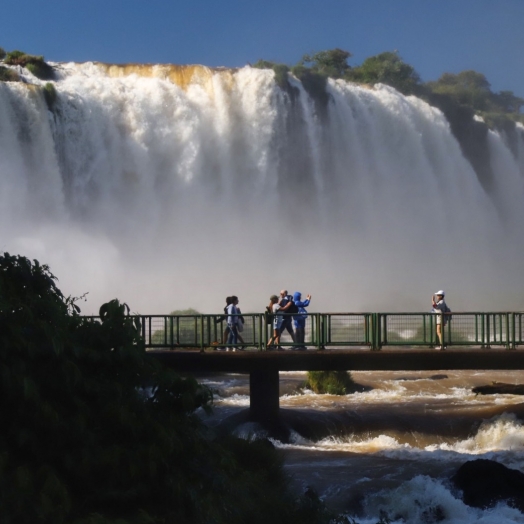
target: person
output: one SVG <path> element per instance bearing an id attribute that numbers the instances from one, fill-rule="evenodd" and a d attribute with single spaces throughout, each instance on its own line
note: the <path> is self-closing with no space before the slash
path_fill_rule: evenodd
<path id="1" fill-rule="evenodd" d="M 239 315 L 238 308 L 236 307 L 239 301 L 237 296 L 231 296 L 231 303 L 227 307 L 227 323 L 229 330 L 227 342 L 228 347 L 227 347 L 226 351 L 236 351 L 236 345 L 238 342 L 238 332 L 237 327 L 239 319 Z"/>
<path id="2" fill-rule="evenodd" d="M 293 297 L 289 295 L 287 290 L 284 289 L 280 291 L 280 299 L 279 303 L 283 311 L 286 311 L 290 314 L 283 316 L 282 324 L 280 329 L 281 335 L 286 329 L 290 335 L 294 344 L 296 342 L 294 333 L 292 325 L 292 317 L 291 313 L 294 313 L 298 311 L 293 301 Z"/>
<path id="3" fill-rule="evenodd" d="M 228 311 L 228 307 L 232 302 L 232 297 L 228 296 L 226 299 L 226 305 L 224 308 L 224 315 L 219 316 L 215 320 L 216 323 L 221 323 L 227 320 Z M 229 327 L 226 322 L 226 326 L 223 333 L 222 338 L 222 344 L 217 346 L 217 350 L 225 350 L 225 344 L 227 343 L 229 331 Z"/>
<path id="4" fill-rule="evenodd" d="M 288 300 L 284 306 L 282 306 L 282 299 L 272 294 L 269 300 L 269 305 L 265 310 L 270 312 L 270 313 L 273 318 L 273 335 L 269 340 L 266 348 L 271 349 L 275 348 L 279 351 L 283 351 L 284 348 L 280 346 L 280 337 L 284 328 L 285 319 L 283 314 L 290 309 L 294 302 Z"/>
<path id="5" fill-rule="evenodd" d="M 241 314 L 241 311 L 238 305 L 239 300 L 237 296 L 232 296 L 231 298 L 236 301 L 237 307 L 236 305 L 237 312 L 241 316 L 237 317 L 238 322 L 237 323 L 237 337 L 241 344 L 245 344 L 243 337 L 240 334 L 241 329 L 243 329 L 243 326 L 245 322 L 244 318 Z M 241 351 L 245 350 L 243 348 L 239 347 L 238 346 L 237 350 Z"/>
<path id="6" fill-rule="evenodd" d="M 307 317 L 307 312 L 305 308 L 309 306 L 311 300 L 311 296 L 309 293 L 306 297 L 306 300 L 302 301 L 300 292 L 295 292 L 293 296 L 293 301 L 297 308 L 297 314 L 293 315 L 294 326 L 295 330 L 295 338 L 297 343 L 302 344 L 293 348 L 293 349 L 302 351 L 307 349 L 304 343 L 305 341 L 305 328 Z"/>
<path id="7" fill-rule="evenodd" d="M 443 314 L 450 311 L 444 299 L 445 295 L 444 290 L 438 290 L 432 297 L 432 312 L 437 314 L 436 323 L 436 332 L 439 345 L 434 349 L 441 350 L 445 349 L 443 334 L 443 328 L 447 323 L 448 320 L 446 315 Z"/>
<path id="8" fill-rule="evenodd" d="M 269 340 L 267 344 L 267 349 L 270 350 L 275 348 L 279 350 L 283 350 L 280 346 L 280 329 L 282 326 L 283 315 L 278 313 L 282 307 L 279 303 L 279 298 L 275 295 L 271 295 L 269 298 L 269 304 L 268 308 L 273 316 L 273 336 Z"/>

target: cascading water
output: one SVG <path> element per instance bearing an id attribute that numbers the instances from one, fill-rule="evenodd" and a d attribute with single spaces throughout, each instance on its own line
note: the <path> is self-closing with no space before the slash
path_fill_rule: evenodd
<path id="1" fill-rule="evenodd" d="M 444 286 L 454 310 L 523 308 L 524 288 L 519 282 L 523 250 L 524 130 L 518 127 L 518 141 L 511 148 L 506 137 L 490 131 L 488 141 L 495 187 L 487 194 L 440 111 L 413 97 L 405 97 L 387 86 L 362 87 L 339 80 L 328 82 L 329 103 L 322 108 L 296 79 L 291 79 L 288 91 L 275 85 L 273 71 L 256 69 L 212 70 L 198 66 L 113 66 L 91 64 L 56 64 L 58 99 L 49 112 L 40 88 L 23 83 L 0 83 L 0 248 L 48 263 L 66 294 L 90 293 L 82 312 L 96 312 L 101 302 L 116 297 L 129 303 L 133 311 L 160 313 L 192 306 L 203 312 L 220 311 L 225 295 L 238 294 L 243 310 L 262 311 L 270 294 L 283 287 L 313 294 L 314 310 L 427 310 L 429 294 Z"/>

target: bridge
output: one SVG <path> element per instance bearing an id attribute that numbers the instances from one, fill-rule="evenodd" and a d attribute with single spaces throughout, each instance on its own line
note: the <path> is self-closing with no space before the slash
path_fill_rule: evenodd
<path id="1" fill-rule="evenodd" d="M 292 351 L 296 345 L 289 338 L 281 343 L 287 351 L 267 351 L 266 346 L 271 334 L 272 326 L 266 314 L 244 314 L 244 327 L 235 349 L 244 351 L 229 352 L 216 350 L 225 346 L 223 336 L 226 325 L 222 315 L 167 315 L 139 316 L 142 334 L 149 352 L 169 367 L 181 372 L 220 372 L 245 373 L 250 375 L 250 419 L 269 427 L 277 423 L 279 416 L 279 371 L 378 370 L 512 370 L 524 369 L 524 351 L 517 350 L 523 343 L 524 335 L 523 312 L 453 312 L 452 318 L 441 316 L 446 351 L 435 351 L 437 315 L 432 313 L 310 313 L 306 325 L 306 339 L 307 351 Z"/>

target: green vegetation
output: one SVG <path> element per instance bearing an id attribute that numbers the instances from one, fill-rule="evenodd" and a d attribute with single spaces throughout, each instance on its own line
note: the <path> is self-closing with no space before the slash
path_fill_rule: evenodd
<path id="1" fill-rule="evenodd" d="M 53 68 L 46 63 L 43 56 L 38 56 L 30 55 L 18 50 L 13 50 L 15 51 L 8 52 L 5 57 L 4 62 L 9 65 L 18 65 L 26 68 L 36 77 L 43 80 L 50 80 L 54 79 L 54 73 Z"/>
<path id="2" fill-rule="evenodd" d="M 307 375 L 306 387 L 318 394 L 344 395 L 352 393 L 356 390 L 356 385 L 350 373 L 346 371 L 310 371 Z"/>
<path id="3" fill-rule="evenodd" d="M 20 80 L 19 76 L 16 72 L 11 69 L 1 66 L 0 67 L 0 81 L 18 81 Z"/>
<path id="4" fill-rule="evenodd" d="M 406 95 L 416 94 L 420 94 L 420 78 L 413 67 L 403 62 L 397 52 L 385 52 L 369 58 L 364 61 L 361 66 L 355 68 L 345 77 L 349 80 L 361 83 L 370 84 L 381 83 L 389 85 Z"/>
<path id="5" fill-rule="evenodd" d="M 201 325 L 198 317 L 201 313 L 191 307 L 187 309 L 171 311 L 168 316 L 164 317 L 162 328 L 154 331 L 151 336 L 151 344 L 158 344 L 173 343 L 174 346 L 183 345 L 188 345 L 198 348 L 202 333 Z M 181 317 L 179 318 L 171 319 L 170 316 Z M 187 315 L 190 317 L 184 318 L 183 315 Z M 171 333 L 174 338 L 171 340 Z"/>
<path id="6" fill-rule="evenodd" d="M 46 83 L 44 87 L 43 88 L 43 92 L 45 100 L 49 110 L 53 111 L 57 98 L 57 92 L 55 87 L 54 84 L 50 83 Z"/>
<path id="7" fill-rule="evenodd" d="M 457 118 L 469 120 L 475 114 L 481 116 L 489 127 L 507 131 L 513 129 L 513 122 L 524 122 L 524 116 L 521 112 L 524 99 L 517 96 L 511 91 L 492 92 L 488 81 L 484 75 L 470 69 L 457 74 L 445 73 L 436 81 L 422 83 L 419 75 L 412 66 L 404 62 L 397 51 L 381 53 L 366 59 L 361 65 L 352 67 L 347 62 L 352 56 L 350 52 L 338 48 L 304 55 L 298 63 L 290 68 L 286 65 L 260 60 L 256 63 L 254 67 L 277 69 L 286 74 L 275 80 L 282 87 L 287 86 L 287 74 L 289 70 L 303 82 L 305 88 L 311 96 L 324 102 L 329 101 L 325 92 L 327 78 L 339 78 L 354 82 L 365 84 L 382 83 L 393 87 L 405 95 L 417 95 L 444 111 L 458 135 L 464 130 L 451 121 Z"/>
<path id="8" fill-rule="evenodd" d="M 299 63 L 299 64 L 304 66 L 308 65 L 312 72 L 325 77 L 338 78 L 346 78 L 351 70 L 347 60 L 352 56 L 350 52 L 336 48 L 332 50 L 321 51 L 311 55 L 304 55 Z"/>
<path id="9" fill-rule="evenodd" d="M 313 99 L 314 100 L 319 103 L 321 108 L 326 106 L 329 101 L 329 97 L 326 89 L 327 81 L 327 77 L 314 71 L 301 64 L 292 67 L 291 71 L 303 84 L 304 88 Z"/>
<path id="10" fill-rule="evenodd" d="M 22 257 L 4 253 L 0 258 L 0 500 L 3 524 L 33 522 L 60 524 L 217 523 L 280 523 L 327 524 L 331 517 L 319 500 L 312 495 L 296 498 L 290 493 L 279 454 L 268 441 L 249 442 L 230 437 L 219 437 L 203 425 L 194 412 L 199 408 L 208 411 L 211 405 L 211 391 L 191 378 L 184 378 L 165 368 L 145 352 L 138 321 L 129 316 L 127 306 L 114 300 L 100 307 L 100 322 L 81 317 L 76 298 L 64 297 L 48 267 Z"/>
<path id="11" fill-rule="evenodd" d="M 252 66 L 259 69 L 273 69 L 275 76 L 275 82 L 280 88 L 288 90 L 290 86 L 289 87 L 288 76 L 289 69 L 288 65 L 276 63 L 263 60 L 259 60 Z"/>
<path id="12" fill-rule="evenodd" d="M 414 68 L 402 60 L 397 51 L 381 53 L 368 58 L 359 66 L 351 67 L 347 61 L 352 56 L 349 52 L 337 48 L 304 56 L 296 65 L 290 68 L 291 73 L 300 79 L 305 89 L 315 102 L 318 113 L 322 117 L 330 100 L 326 87 L 328 77 L 365 84 L 382 83 L 393 87 L 405 95 L 415 95 L 441 110 L 447 119 L 464 155 L 469 161 L 477 174 L 479 181 L 486 191 L 490 192 L 494 185 L 494 174 L 491 168 L 487 138 L 489 129 L 497 129 L 505 135 L 508 144 L 516 157 L 518 153 L 518 142 L 519 138 L 515 123 L 524 123 L 524 116 L 521 112 L 521 108 L 524 104 L 524 99 L 516 96 L 510 91 L 492 92 L 489 83 L 483 74 L 470 70 L 455 74 L 445 73 L 436 81 L 423 83 Z M 277 64 L 281 71 L 285 70 L 285 80 L 275 75 L 277 84 L 294 95 L 287 80 L 287 65 Z M 269 67 L 275 70 L 276 64 L 260 60 L 255 66 L 263 68 Z M 475 115 L 481 117 L 482 121 L 475 119 Z"/>
<path id="13" fill-rule="evenodd" d="M 5 58 L 6 54 L 5 50 L 1 47 L 0 48 L 0 60 L 3 60 Z"/>

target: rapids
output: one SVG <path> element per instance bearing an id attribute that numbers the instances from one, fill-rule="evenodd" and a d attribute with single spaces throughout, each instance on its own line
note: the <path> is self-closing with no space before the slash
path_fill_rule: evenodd
<path id="1" fill-rule="evenodd" d="M 364 87 L 337 80 L 328 82 L 329 102 L 325 108 L 312 98 L 297 79 L 290 78 L 291 89 L 284 90 L 275 85 L 273 71 L 246 67 L 237 70 L 211 69 L 201 66 L 55 64 L 57 101 L 48 111 L 38 79 L 21 69 L 26 83 L 0 83 L 0 248 L 48 263 L 66 293 L 77 296 L 89 292 L 83 313 L 96 313 L 101 302 L 117 297 L 141 313 L 163 313 L 192 306 L 202 312 L 220 312 L 225 295 L 238 294 L 243 311 L 261 311 L 272 293 L 284 287 L 313 295 L 312 311 L 427 310 L 430 293 L 445 287 L 453 310 L 518 309 L 524 307 L 524 286 L 521 279 L 523 242 L 524 128 L 518 127 L 516 144 L 503 134 L 491 131 L 486 142 L 495 183 L 487 194 L 440 111 L 414 97 L 406 97 L 386 86 Z"/>
<path id="2" fill-rule="evenodd" d="M 317 395 L 303 388 L 305 373 L 280 373 L 280 404 L 282 419 L 292 427 L 292 442 L 286 444 L 272 440 L 284 455 L 285 467 L 295 489 L 302 493 L 308 486 L 314 489 L 330 508 L 353 517 L 361 524 L 376 524 L 382 512 L 395 522 L 413 524 L 438 522 L 458 524 L 481 522 L 488 524 L 524 522 L 524 515 L 503 503 L 487 511 L 467 507 L 448 480 L 464 462 L 478 458 L 489 458 L 521 472 L 524 468 L 524 405 L 522 397 L 513 395 L 475 396 L 470 389 L 475 386 L 501 380 L 513 383 L 523 383 L 524 372 L 462 371 L 447 371 L 434 376 L 431 372 L 351 372 L 355 381 L 370 388 L 367 392 L 343 396 Z M 214 413 L 210 416 L 200 414 L 207 425 L 218 429 L 225 420 L 249 407 L 249 376 L 229 374 L 199 377 L 214 391 Z M 244 423 L 235 428 L 235 435 L 245 438 L 257 438 L 267 436 L 263 429 L 252 423 Z"/>

